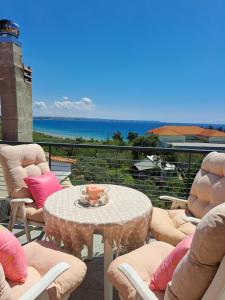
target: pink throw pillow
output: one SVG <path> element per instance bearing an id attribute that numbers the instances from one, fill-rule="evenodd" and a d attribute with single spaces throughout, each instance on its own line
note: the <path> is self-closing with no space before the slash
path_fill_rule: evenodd
<path id="1" fill-rule="evenodd" d="M 189 235 L 180 242 L 163 261 L 154 273 L 151 279 L 150 286 L 149 286 L 151 290 L 156 291 L 165 291 L 167 287 L 167 285 L 172 279 L 173 274 L 176 268 L 176 267 L 180 261 L 185 255 L 190 248 L 192 242 L 193 234 Z"/>
<path id="2" fill-rule="evenodd" d="M 40 176 L 31 177 L 27 177 L 23 179 L 27 185 L 28 189 L 32 195 L 36 205 L 38 208 L 42 208 L 48 196 L 62 189 L 62 187 L 59 182 L 55 175 L 51 172 L 48 172 Z"/>
<path id="3" fill-rule="evenodd" d="M 8 230 L 2 226 L 0 226 L 0 262 L 4 271 L 5 275 L 5 277 L 9 280 L 13 282 L 20 283 L 24 283 L 26 279 L 27 275 L 27 267 L 25 255 L 23 247 L 20 244 L 16 237 Z"/>

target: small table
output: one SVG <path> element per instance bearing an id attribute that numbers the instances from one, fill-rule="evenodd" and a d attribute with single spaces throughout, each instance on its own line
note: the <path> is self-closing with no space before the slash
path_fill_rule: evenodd
<path id="1" fill-rule="evenodd" d="M 134 189 L 126 187 L 114 185 L 109 185 L 110 191 L 109 203 L 103 206 L 97 207 L 82 207 L 77 204 L 80 194 L 80 190 L 81 186 L 75 186 L 61 190 L 49 196 L 45 203 L 44 210 L 45 228 L 45 232 L 48 237 L 58 243 L 63 241 L 65 249 L 73 253 L 79 257 L 83 246 L 85 245 L 92 250 L 93 238 L 93 233 L 102 234 L 104 243 L 104 300 L 112 300 L 112 285 L 107 279 L 106 274 L 109 266 L 113 259 L 113 244 L 116 246 L 117 254 L 119 253 L 121 247 L 125 246 L 129 251 L 138 248 L 144 244 L 150 232 L 150 222 L 152 210 L 152 204 L 148 197 L 144 194 Z"/>

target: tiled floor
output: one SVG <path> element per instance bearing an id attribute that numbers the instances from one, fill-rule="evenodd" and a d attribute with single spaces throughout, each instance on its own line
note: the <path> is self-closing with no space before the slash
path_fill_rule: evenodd
<path id="1" fill-rule="evenodd" d="M 91 261 L 85 260 L 87 267 L 87 272 L 84 280 L 80 287 L 75 291 L 71 295 L 69 299 L 72 300 L 104 300 L 104 276 L 103 253 L 103 245 L 101 242 L 101 236 L 95 234 L 94 238 L 93 253 L 93 258 Z M 18 227 L 13 231 L 17 236 L 22 244 L 26 244 L 26 237 L 22 232 L 20 227 Z M 43 238 L 40 230 L 32 230 L 31 232 L 32 240 L 37 239 Z M 119 300 L 118 292 L 114 290 L 113 300 Z M 84 260 L 87 256 L 87 251 L 85 248 L 82 252 L 82 257 Z"/>

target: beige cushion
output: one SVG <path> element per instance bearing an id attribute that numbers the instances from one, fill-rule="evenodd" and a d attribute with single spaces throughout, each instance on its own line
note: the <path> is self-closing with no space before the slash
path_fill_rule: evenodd
<path id="1" fill-rule="evenodd" d="M 153 214 L 151 224 L 151 232 L 153 236 L 157 239 L 171 244 L 175 246 L 184 238 L 189 234 L 192 234 L 195 230 L 195 226 L 189 222 L 184 221 L 183 218 L 185 216 L 191 216 L 189 212 L 182 209 L 174 210 L 166 210 L 159 208 L 153 207 Z"/>
<path id="2" fill-rule="evenodd" d="M 198 218 L 202 218 L 209 210 L 218 205 L 225 202 L 225 153 L 210 152 L 205 158 L 202 163 L 201 168 L 194 179 L 188 200 L 188 209 L 194 216 Z"/>
<path id="3" fill-rule="evenodd" d="M 186 300 L 192 300 L 201 299 L 212 280 L 225 254 L 225 204 L 221 204 L 210 211 L 202 220 L 197 227 L 193 239 L 190 251 L 181 261 L 178 265 L 174 273 L 171 286 L 166 289 L 165 300 L 179 299 Z"/>
<path id="4" fill-rule="evenodd" d="M 26 144 L 28 145 L 7 146 L 0 148 L 0 162 L 2 166 L 9 195 L 14 198 L 18 198 L 31 197 L 23 178 L 29 176 L 38 176 L 47 172 L 50 171 L 48 164 L 46 160 L 45 154 L 41 146 L 34 144 Z"/>
<path id="5" fill-rule="evenodd" d="M 225 288 L 225 257 L 224 257 L 216 274 L 212 282 L 207 290 L 204 295 L 202 299 L 202 300 L 206 300 L 219 299 L 219 297 L 221 293 Z"/>
<path id="6" fill-rule="evenodd" d="M 3 300 L 12 300 L 12 295 L 11 290 L 6 280 L 5 281 L 5 276 L 1 263 L 0 265 L 0 299 Z"/>
<path id="7" fill-rule="evenodd" d="M 52 244 L 44 241 L 39 242 L 32 242 L 24 246 L 25 253 L 27 260 L 27 265 L 35 268 L 42 276 L 52 267 L 56 264 L 63 261 L 68 263 L 70 266 L 69 270 L 65 271 L 62 275 L 57 278 L 54 283 L 50 285 L 47 290 L 49 296 L 51 300 L 60 299 L 65 295 L 71 292 L 79 286 L 83 279 L 85 275 L 86 271 L 86 266 L 83 261 L 77 258 L 72 255 L 66 253 Z"/>
<path id="8" fill-rule="evenodd" d="M 13 296 L 13 300 L 17 300 L 21 296 L 30 288 L 37 282 L 40 280 L 41 276 L 39 272 L 34 268 L 32 267 L 28 267 L 27 269 L 28 275 L 26 279 L 25 283 L 21 284 L 16 284 L 12 282 L 9 281 L 9 284 L 11 288 L 11 292 Z"/>
<path id="9" fill-rule="evenodd" d="M 131 252 L 127 254 L 120 256 L 112 262 L 108 270 L 107 274 L 110 280 L 115 287 L 119 292 L 123 299 L 128 300 L 133 300 L 138 298 L 136 291 L 124 275 L 117 269 L 120 264 L 125 262 L 131 265 L 144 281 L 149 285 L 153 272 L 155 271 L 164 259 L 170 252 L 174 247 L 166 243 L 156 241 Z M 158 293 L 157 297 L 163 299 L 163 293 Z"/>
<path id="10" fill-rule="evenodd" d="M 32 204 L 26 204 L 25 208 L 26 210 L 26 216 L 28 220 L 28 221 L 32 221 L 40 223 L 44 223 L 43 208 L 39 208 L 39 210 L 36 206 L 35 203 L 30 203 Z M 18 212 L 18 216 L 21 217 L 22 215 L 20 209 Z"/>

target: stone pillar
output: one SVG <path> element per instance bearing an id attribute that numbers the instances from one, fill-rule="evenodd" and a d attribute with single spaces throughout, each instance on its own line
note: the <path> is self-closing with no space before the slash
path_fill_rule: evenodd
<path id="1" fill-rule="evenodd" d="M 32 86 L 31 69 L 24 66 L 22 62 L 22 48 L 15 38 L 16 37 L 11 38 L 9 34 L 2 36 L 1 33 L 1 26 L 0 29 L 0 90 L 1 104 L 2 126 L 2 140 L 9 141 L 32 142 Z"/>

